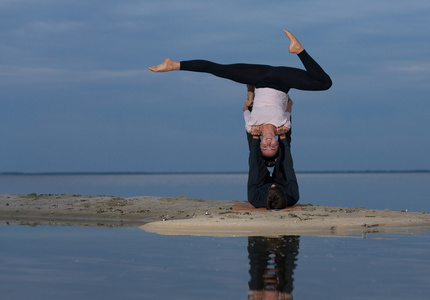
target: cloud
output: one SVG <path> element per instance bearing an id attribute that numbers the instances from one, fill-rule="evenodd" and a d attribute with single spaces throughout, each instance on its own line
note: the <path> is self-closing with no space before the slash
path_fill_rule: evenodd
<path id="1" fill-rule="evenodd" d="M 55 83 L 56 82 L 81 82 L 105 80 L 131 78 L 142 78 L 147 71 L 141 69 L 123 70 L 80 70 L 60 69 L 40 67 L 31 68 L 21 67 L 0 66 L 0 85 L 21 84 L 25 83 L 28 84 Z"/>
<path id="2" fill-rule="evenodd" d="M 70 21 L 37 21 L 25 24 L 23 27 L 12 32 L 12 34 L 24 35 L 43 34 L 63 34 L 74 31 L 81 30 L 85 30 L 85 26 L 82 22 Z"/>
<path id="3" fill-rule="evenodd" d="M 387 70 L 392 71 L 409 74 L 426 74 L 430 75 L 430 63 L 417 64 L 416 62 L 412 62 L 406 63 L 408 62 L 403 62 L 402 65 L 397 65 L 399 64 L 388 66 L 387 65 Z"/>

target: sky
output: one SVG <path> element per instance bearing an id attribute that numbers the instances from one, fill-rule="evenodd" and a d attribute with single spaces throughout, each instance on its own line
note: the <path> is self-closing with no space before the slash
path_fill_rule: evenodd
<path id="1" fill-rule="evenodd" d="M 298 57 L 288 52 L 288 41 L 282 29 L 291 30 L 307 51 L 332 78 L 333 86 L 327 91 L 289 91 L 293 102 L 292 154 L 296 171 L 430 170 L 430 121 L 430 33 L 429 29 L 430 2 L 426 0 L 378 0 L 350 0 L 266 1 L 132 0 L 115 1 L 111 0 L 0 0 L 0 172 L 247 172 L 248 154 L 242 109 L 246 94 L 245 86 L 207 74 L 187 72 L 152 73 L 147 68 L 160 63 L 167 57 L 177 61 L 192 59 L 205 59 L 221 63 L 243 62 L 302 67 Z"/>

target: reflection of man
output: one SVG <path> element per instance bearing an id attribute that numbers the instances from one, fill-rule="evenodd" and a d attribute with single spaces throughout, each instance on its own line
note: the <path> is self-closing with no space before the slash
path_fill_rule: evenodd
<path id="1" fill-rule="evenodd" d="M 250 275 L 248 299 L 252 300 L 257 299 L 292 299 L 293 283 L 293 273 L 296 266 L 296 262 L 298 254 L 299 244 L 299 236 L 284 236 L 279 238 L 253 237 L 248 237 L 248 249 L 250 264 Z"/>
<path id="2" fill-rule="evenodd" d="M 247 134 L 249 149 L 249 163 L 248 186 L 248 200 L 255 208 L 264 207 L 268 209 L 282 209 L 288 206 L 291 206 L 297 203 L 299 199 L 299 194 L 297 181 L 293 166 L 293 162 L 290 149 L 291 137 L 291 129 L 286 133 L 279 135 L 277 142 L 275 135 L 273 143 L 277 144 L 276 151 L 277 158 L 274 163 L 274 169 L 272 177 L 267 169 L 267 161 L 262 156 L 261 142 L 259 135 L 252 135 L 248 131 Z M 252 111 L 253 93 L 248 91 L 248 96 L 245 102 L 244 111 Z M 292 105 L 292 101 L 288 97 L 288 103 L 285 107 L 285 112 L 288 112 L 288 124 L 289 122 Z M 269 124 L 267 126 L 274 126 Z"/>

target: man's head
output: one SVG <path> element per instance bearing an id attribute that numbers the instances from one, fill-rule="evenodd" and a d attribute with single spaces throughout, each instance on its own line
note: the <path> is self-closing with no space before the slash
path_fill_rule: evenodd
<path id="1" fill-rule="evenodd" d="M 279 144 L 277 140 L 275 135 L 271 133 L 268 133 L 263 135 L 260 143 L 260 150 L 263 157 L 266 161 L 269 160 L 275 160 L 276 157 L 278 153 L 279 148 Z"/>
<path id="2" fill-rule="evenodd" d="M 266 209 L 270 210 L 271 209 L 282 209 L 286 208 L 287 204 L 287 200 L 285 195 L 281 188 L 277 186 L 273 185 L 272 185 L 266 193 L 265 204 Z"/>

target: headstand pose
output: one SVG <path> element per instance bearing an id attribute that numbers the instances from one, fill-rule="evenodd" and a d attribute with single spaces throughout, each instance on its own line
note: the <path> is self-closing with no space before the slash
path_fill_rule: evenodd
<path id="1" fill-rule="evenodd" d="M 167 57 L 162 64 L 148 68 L 154 72 L 164 72 L 178 70 L 209 73 L 222 78 L 229 79 L 236 82 L 253 86 L 258 89 L 267 88 L 273 89 L 287 94 L 291 88 L 316 91 L 329 89 L 332 84 L 332 80 L 304 49 L 295 37 L 289 31 L 283 30 L 290 41 L 289 52 L 297 54 L 306 70 L 284 66 L 278 67 L 266 65 L 240 63 L 224 65 L 204 60 L 194 60 L 175 62 Z M 248 187 L 248 201 L 256 207 L 266 207 L 266 203 L 274 201 L 265 200 L 272 193 L 280 192 L 284 198 L 286 205 L 282 204 L 266 208 L 281 208 L 295 204 L 299 198 L 298 187 L 290 151 L 290 146 L 285 134 L 280 135 L 280 144 L 276 141 L 277 127 L 269 121 L 261 125 L 259 129 L 262 136 L 261 147 L 259 137 L 252 139 L 250 147 Z M 273 177 L 273 182 L 266 182 L 262 185 L 260 178 L 268 178 L 260 172 L 259 163 L 260 149 L 263 156 L 272 157 L 277 155 L 279 148 L 281 150 L 277 160 L 279 162 Z"/>
<path id="2" fill-rule="evenodd" d="M 148 68 L 152 71 L 157 72 L 164 72 L 178 70 L 209 73 L 219 77 L 231 80 L 240 83 L 254 86 L 258 89 L 263 88 L 271 88 L 287 94 L 291 88 L 302 90 L 326 90 L 330 88 L 332 84 L 330 77 L 323 70 L 304 49 L 296 38 L 289 31 L 283 30 L 290 41 L 289 52 L 296 53 L 302 62 L 306 70 L 283 66 L 277 67 L 266 65 L 237 63 L 225 65 L 219 64 L 205 60 L 194 60 L 175 62 L 168 58 L 165 59 L 162 64 Z M 267 126 L 260 127 L 262 138 L 262 147 L 270 138 L 273 143 L 274 147 L 266 147 L 266 151 L 262 149 L 262 154 L 269 158 L 276 155 L 278 148 L 276 141 L 277 127 L 267 121 Z"/>

